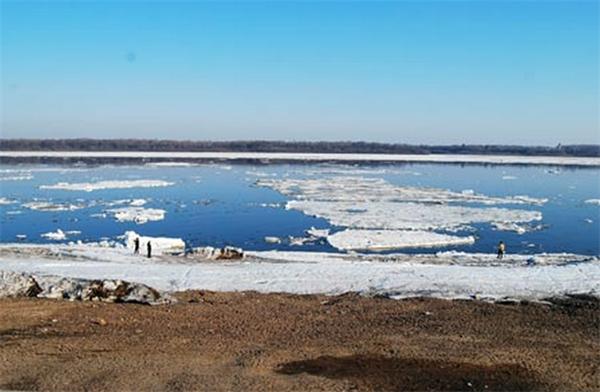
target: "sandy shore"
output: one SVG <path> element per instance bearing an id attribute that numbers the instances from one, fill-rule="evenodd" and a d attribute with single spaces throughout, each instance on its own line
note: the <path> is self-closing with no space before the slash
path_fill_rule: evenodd
<path id="1" fill-rule="evenodd" d="M 596 390 L 600 388 L 598 363 L 600 359 L 599 321 L 600 305 L 594 299 L 574 300 L 553 305 L 527 304 L 515 305 L 429 299 L 393 300 L 361 297 L 351 294 L 337 297 L 247 293 L 216 293 L 195 291 L 176 294 L 179 304 L 163 306 L 151 306 L 30 299 L 0 299 L 0 389 L 19 390 L 407 390 Z"/>

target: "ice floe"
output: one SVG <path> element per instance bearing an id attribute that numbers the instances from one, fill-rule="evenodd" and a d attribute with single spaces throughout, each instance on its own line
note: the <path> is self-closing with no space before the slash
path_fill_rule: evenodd
<path id="1" fill-rule="evenodd" d="M 30 202 L 22 204 L 22 208 L 23 207 L 33 210 L 42 211 L 53 212 L 68 211 L 72 211 L 84 208 L 86 206 L 79 204 L 59 203 L 55 203 L 47 201 L 33 201 L 35 202 Z"/>
<path id="2" fill-rule="evenodd" d="M 587 199 L 589 200 L 585 200 L 586 205 L 587 204 L 598 205 L 600 206 L 600 199 Z"/>
<path id="3" fill-rule="evenodd" d="M 0 181 L 25 181 L 33 179 L 33 176 L 29 174 L 25 174 L 27 175 L 6 176 L 0 176 Z"/>
<path id="4" fill-rule="evenodd" d="M 162 209 L 147 208 L 139 207 L 121 207 L 123 208 L 109 209 L 107 212 L 113 215 L 116 220 L 120 222 L 126 222 L 131 221 L 137 224 L 142 224 L 146 223 L 150 221 L 159 221 L 164 219 L 166 211 Z"/>
<path id="5" fill-rule="evenodd" d="M 16 203 L 16 201 L 14 200 L 3 197 L 0 197 L 0 205 L 8 205 Z"/>
<path id="6" fill-rule="evenodd" d="M 275 244 L 279 244 L 282 242 L 280 238 L 275 236 L 265 236 L 264 239 L 265 242 L 268 243 Z"/>
<path id="7" fill-rule="evenodd" d="M 528 210 L 501 208 L 480 208 L 444 205 L 415 203 L 373 202 L 337 202 L 323 201 L 293 200 L 288 202 L 286 208 L 301 211 L 306 214 L 326 219 L 334 225 L 362 229 L 415 230 L 448 230 L 455 231 L 464 229 L 466 225 L 474 223 L 513 223 L 539 221 L 543 218 L 541 212 Z"/>
<path id="8" fill-rule="evenodd" d="M 81 231 L 64 231 L 60 229 L 56 229 L 58 230 L 54 232 L 49 232 L 41 234 L 41 237 L 51 240 L 60 241 L 66 240 L 69 236 L 73 236 L 81 234 Z"/>
<path id="9" fill-rule="evenodd" d="M 174 185 L 174 183 L 162 180 L 114 180 L 110 181 L 102 181 L 90 183 L 69 183 L 63 182 L 52 185 L 44 185 L 40 186 L 40 189 L 60 190 L 79 191 L 91 192 L 96 190 L 113 189 L 145 188 L 160 187 L 164 187 Z"/>
<path id="10" fill-rule="evenodd" d="M 435 231 L 462 231 L 477 223 L 489 223 L 499 230 L 511 230 L 523 232 L 532 228 L 528 223 L 542 220 L 542 215 L 539 211 L 501 207 L 495 207 L 502 204 L 531 205 L 537 206 L 546 203 L 548 199 L 534 198 L 522 195 L 501 197 L 482 195 L 469 188 L 460 192 L 441 189 L 395 186 L 382 179 L 358 177 L 329 177 L 304 179 L 260 179 L 257 185 L 270 187 L 291 198 L 286 204 L 287 209 L 299 210 L 305 214 L 328 220 L 331 224 L 361 231 L 354 233 L 371 234 L 367 237 L 352 235 L 353 231 L 332 235 L 330 243 L 340 249 L 364 249 L 368 250 L 418 246 L 420 237 L 424 246 L 430 243 L 440 246 L 472 243 L 475 238 L 443 235 Z M 370 233 L 365 230 L 380 230 Z M 419 233 L 404 233 L 410 230 Z"/>
<path id="11" fill-rule="evenodd" d="M 442 234 L 426 231 L 377 230 L 345 230 L 328 236 L 327 237 L 328 242 L 334 247 L 341 250 L 378 250 L 425 247 L 433 247 L 474 244 L 475 238 L 471 236 L 461 237 Z"/>
<path id="12" fill-rule="evenodd" d="M 272 188 L 285 195 L 303 200 L 352 201 L 379 201 L 433 203 L 441 204 L 452 203 L 478 203 L 486 205 L 509 204 L 519 204 L 542 205 L 548 201 L 546 198 L 535 198 L 521 195 L 502 197 L 488 196 L 476 193 L 472 190 L 457 192 L 443 189 L 394 185 L 382 179 L 376 178 L 354 177 L 335 177 L 331 178 L 297 179 L 262 179 L 257 181 L 257 185 Z"/>

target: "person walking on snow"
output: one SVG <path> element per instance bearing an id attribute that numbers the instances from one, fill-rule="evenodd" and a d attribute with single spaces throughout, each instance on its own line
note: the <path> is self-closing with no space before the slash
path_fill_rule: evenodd
<path id="1" fill-rule="evenodd" d="M 134 254 L 139 254 L 140 246 L 140 241 L 139 237 L 136 237 L 134 241 Z"/>
<path id="2" fill-rule="evenodd" d="M 497 252 L 497 259 L 503 259 L 504 253 L 505 255 L 505 249 L 506 251 L 505 245 L 503 241 L 500 241 L 498 245 Z"/>
<path id="3" fill-rule="evenodd" d="M 150 258 L 151 258 L 152 246 L 150 241 L 148 241 L 147 244 L 147 257 Z"/>

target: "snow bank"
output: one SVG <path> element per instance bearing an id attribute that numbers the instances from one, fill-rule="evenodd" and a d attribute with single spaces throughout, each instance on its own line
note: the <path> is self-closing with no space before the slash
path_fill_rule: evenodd
<path id="1" fill-rule="evenodd" d="M 451 252 L 429 255 L 359 255 L 300 252 L 247 252 L 245 258 L 239 261 L 205 262 L 187 257 L 163 256 L 153 259 L 132 256 L 130 250 L 84 246 L 27 247 L 21 244 L 0 245 L 0 256 L 3 271 L 34 273 L 38 276 L 48 275 L 74 277 L 85 279 L 116 279 L 143 283 L 160 290 L 173 291 L 196 289 L 223 291 L 255 290 L 261 292 L 283 292 L 301 294 L 339 294 L 347 292 L 356 292 L 368 295 L 376 294 L 399 298 L 419 296 L 449 298 L 503 299 L 507 298 L 536 300 L 569 294 L 587 294 L 598 296 L 600 292 L 600 260 L 596 257 L 563 254 L 533 255 L 507 255 L 505 260 L 496 260 L 494 255 Z"/>
<path id="2" fill-rule="evenodd" d="M 52 185 L 41 185 L 39 189 L 63 190 L 92 192 L 92 191 L 108 189 L 121 189 L 138 188 L 161 187 L 170 186 L 174 184 L 174 183 L 161 180 L 115 180 L 111 181 L 101 181 L 93 183 L 67 183 L 63 182 Z"/>
<path id="3" fill-rule="evenodd" d="M 117 221 L 122 222 L 126 222 L 131 221 L 137 224 L 143 224 L 149 221 L 159 221 L 164 219 L 166 211 L 161 209 L 157 209 L 137 207 L 122 207 L 124 208 L 111 209 L 107 211 L 107 212 L 112 214 Z"/>
<path id="4" fill-rule="evenodd" d="M 4 271 L 0 271 L 0 297 L 31 297 L 88 301 L 119 302 L 141 303 L 153 305 L 170 303 L 175 302 L 173 298 L 150 287 L 142 284 L 136 284 L 120 280 L 90 280 L 70 278 L 64 278 L 53 276 L 44 276 L 40 277 L 27 274 Z"/>
<path id="5" fill-rule="evenodd" d="M 473 236 L 463 237 L 453 236 L 425 231 L 376 230 L 346 230 L 327 236 L 328 242 L 334 247 L 341 250 L 378 250 L 423 247 L 436 247 L 454 245 L 465 245 L 472 244 L 476 241 Z"/>
<path id="6" fill-rule="evenodd" d="M 170 254 L 183 253 L 185 250 L 185 242 L 181 239 L 177 238 L 157 237 L 142 236 L 133 231 L 126 231 L 122 237 L 126 247 L 133 250 L 135 247 L 134 242 L 137 237 L 140 241 L 140 253 L 145 254 L 147 249 L 148 242 L 151 242 L 152 254 L 158 255 L 165 254 Z"/>

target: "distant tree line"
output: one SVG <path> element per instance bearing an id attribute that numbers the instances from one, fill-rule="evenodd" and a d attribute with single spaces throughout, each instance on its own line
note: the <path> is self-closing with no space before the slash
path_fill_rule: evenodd
<path id="1" fill-rule="evenodd" d="M 462 154 L 497 155 L 561 156 L 600 157 L 600 145 L 559 145 L 555 147 L 534 146 L 496 145 L 418 145 L 360 142 L 318 142 L 254 141 L 190 141 L 135 139 L 0 139 L 0 150 L 6 151 L 142 151 L 183 152 L 278 152 L 301 153 L 369 153 L 392 154 Z"/>

